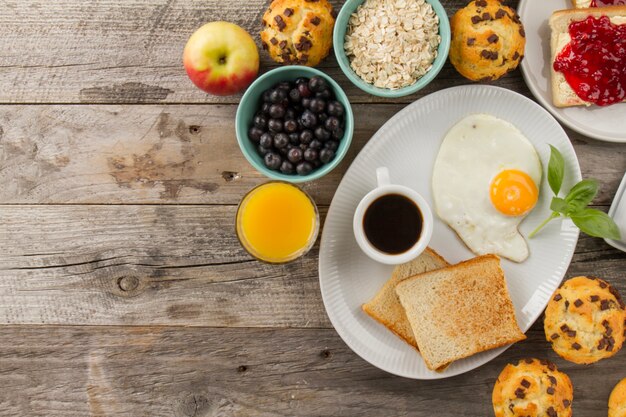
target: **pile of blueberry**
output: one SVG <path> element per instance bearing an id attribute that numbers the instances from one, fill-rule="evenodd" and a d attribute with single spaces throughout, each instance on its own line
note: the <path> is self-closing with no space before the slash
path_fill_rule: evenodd
<path id="1" fill-rule="evenodd" d="M 344 107 L 335 97 L 333 92 L 324 78 L 316 76 L 311 78 L 299 78 L 292 82 L 280 82 L 262 94 L 261 105 L 248 132 L 249 139 L 256 144 L 259 154 L 263 157 L 265 165 L 270 169 L 279 171 L 285 174 L 307 175 L 319 167 L 332 161 L 339 146 L 339 141 L 344 137 Z"/>

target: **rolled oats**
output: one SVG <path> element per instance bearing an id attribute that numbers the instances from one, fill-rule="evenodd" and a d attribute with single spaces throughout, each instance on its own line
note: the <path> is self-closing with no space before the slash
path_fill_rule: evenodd
<path id="1" fill-rule="evenodd" d="M 424 0 L 367 0 L 350 16 L 344 44 L 344 48 L 352 68 L 359 77 L 378 88 L 399 89 L 413 84 L 431 69 L 433 62 L 437 56 L 437 50 L 441 39 L 438 33 L 439 27 L 439 20 L 431 5 Z"/>

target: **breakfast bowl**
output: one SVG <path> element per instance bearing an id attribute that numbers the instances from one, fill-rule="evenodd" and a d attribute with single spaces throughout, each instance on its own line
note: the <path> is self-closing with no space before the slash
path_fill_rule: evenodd
<path id="1" fill-rule="evenodd" d="M 243 96 L 238 107 L 236 115 L 236 135 L 241 151 L 252 166 L 264 175 L 272 179 L 296 183 L 311 181 L 322 177 L 335 168 L 341 161 L 346 154 L 351 142 L 354 128 L 354 122 L 353 115 L 348 98 L 339 85 L 331 77 L 320 71 L 306 66 L 284 66 L 272 70 L 264 74 L 252 83 Z M 300 161 L 304 161 L 307 156 L 313 156 L 317 153 L 318 159 L 307 158 L 306 161 L 313 160 L 306 170 L 293 169 L 293 173 L 285 173 L 268 165 L 265 157 L 261 155 L 262 143 L 251 138 L 251 133 L 264 104 L 266 99 L 265 95 L 274 90 L 278 90 L 278 83 L 293 83 L 304 78 L 322 80 L 324 87 L 335 99 L 327 98 L 328 104 L 324 104 L 327 110 L 323 111 L 328 119 L 338 118 L 343 121 L 342 127 L 332 131 L 333 137 L 324 139 L 314 136 L 309 145 L 310 147 L 316 139 L 320 147 L 315 146 L 315 152 L 305 149 L 307 144 L 300 148 L 302 153 Z M 332 149 L 333 158 L 322 158 L 322 153 L 330 143 L 337 149 Z M 319 134 L 314 128 L 303 128 L 301 117 L 297 115 L 299 129 L 303 129 Z M 316 112 L 320 120 L 318 125 L 317 118 L 314 124 L 318 127 L 322 126 L 320 112 Z M 301 145 L 293 145 L 290 138 L 290 144 L 283 147 L 295 148 Z M 288 156 L 281 153 L 282 162 L 287 162 Z M 276 144 L 276 133 L 270 133 L 274 138 L 273 144 Z M 330 117 L 325 112 L 330 112 L 338 117 Z M 335 109 L 331 112 L 330 105 L 333 101 Z M 272 120 L 268 114 L 267 125 Z M 312 99 L 318 93 L 311 93 Z M 285 129 L 288 121 L 285 115 Z M 326 151 L 326 157 L 332 153 Z M 282 102 L 293 99 L 289 97 Z M 282 127 L 278 131 L 283 134 Z M 287 111 L 292 110 L 289 106 Z M 279 155 L 277 150 L 274 154 Z M 300 111 L 309 111 L 305 109 Z"/>
<path id="2" fill-rule="evenodd" d="M 430 83 L 438 74 L 447 60 L 451 39 L 451 34 L 449 22 L 445 9 L 438 0 L 426 0 L 426 3 L 430 4 L 439 21 L 438 28 L 438 33 L 440 40 L 437 50 L 437 54 L 430 69 L 413 83 L 407 86 L 395 89 L 378 87 L 366 81 L 358 75 L 352 67 L 345 48 L 345 40 L 351 17 L 366 0 L 348 0 L 341 9 L 336 20 L 333 35 L 333 42 L 335 54 L 340 67 L 348 79 L 356 86 L 367 93 L 380 97 L 391 98 L 403 97 L 414 93 L 420 90 Z M 375 33 L 372 32 L 371 40 L 373 41 Z"/>

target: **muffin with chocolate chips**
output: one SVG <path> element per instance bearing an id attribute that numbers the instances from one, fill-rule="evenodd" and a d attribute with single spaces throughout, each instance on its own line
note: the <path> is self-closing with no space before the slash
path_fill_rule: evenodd
<path id="1" fill-rule="evenodd" d="M 492 402 L 496 417 L 516 417 L 529 416 L 568 417 L 572 416 L 573 387 L 569 378 L 565 373 L 558 371 L 555 365 L 548 361 L 528 358 L 520 360 L 517 365 L 507 364 L 497 379 L 492 394 Z"/>
<path id="2" fill-rule="evenodd" d="M 609 410 L 608 417 L 626 417 L 626 378 L 624 378 L 615 386 L 609 398 L 608 405 Z"/>
<path id="3" fill-rule="evenodd" d="M 451 25 L 452 37 L 449 56 L 451 62 L 460 74 L 471 80 L 476 81 L 494 80 L 515 69 L 523 57 L 525 45 L 525 34 L 523 26 L 516 12 L 497 0 L 476 0 L 471 2 L 465 7 L 457 11 L 451 19 Z"/>
<path id="4" fill-rule="evenodd" d="M 547 340 L 552 343 L 554 351 L 565 359 L 578 364 L 589 364 L 614 355 L 621 349 L 625 336 L 625 323 L 626 315 L 625 306 L 617 291 L 606 282 L 598 278 L 581 276 L 570 279 L 563 284 L 555 293 L 549 302 L 545 313 L 544 328 Z"/>
<path id="5" fill-rule="evenodd" d="M 274 0 L 264 14 L 262 22 L 263 28 L 260 34 L 263 48 L 268 51 L 272 59 L 281 64 L 296 64 L 310 66 L 315 66 L 327 56 L 332 46 L 333 29 L 335 20 L 335 14 L 328 0 Z"/>

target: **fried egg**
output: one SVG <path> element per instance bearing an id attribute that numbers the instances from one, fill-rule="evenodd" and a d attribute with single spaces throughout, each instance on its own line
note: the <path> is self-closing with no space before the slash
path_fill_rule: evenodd
<path id="1" fill-rule="evenodd" d="M 538 202 L 542 171 L 541 161 L 535 149 L 528 139 L 512 124 L 488 114 L 474 114 L 466 117 L 451 128 L 443 140 L 433 169 L 432 184 L 436 214 L 456 232 L 467 246 L 477 255 L 493 253 L 517 262 L 522 262 L 528 257 L 529 251 L 525 238 L 518 232 L 518 225 Z"/>

